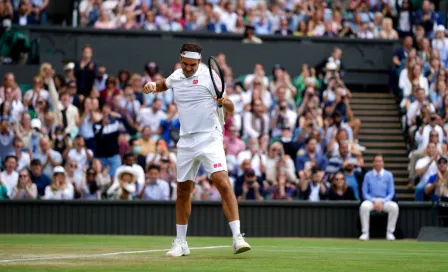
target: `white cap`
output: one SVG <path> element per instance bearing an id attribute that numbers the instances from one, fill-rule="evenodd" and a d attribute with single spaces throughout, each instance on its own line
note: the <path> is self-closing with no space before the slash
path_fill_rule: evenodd
<path id="1" fill-rule="evenodd" d="M 445 32 L 445 27 L 442 25 L 437 25 L 435 29 L 436 32 Z"/>
<path id="2" fill-rule="evenodd" d="M 60 173 L 66 174 L 65 173 L 65 171 L 64 167 L 60 166 L 56 166 L 53 170 L 53 174 Z"/>
<path id="3" fill-rule="evenodd" d="M 73 70 L 75 66 L 76 65 L 72 62 L 67 63 L 64 67 L 64 70 Z"/>
<path id="4" fill-rule="evenodd" d="M 41 119 L 32 119 L 31 122 L 31 128 L 35 129 L 33 128 L 35 128 L 40 130 L 42 125 L 41 121 L 39 120 Z"/>
<path id="5" fill-rule="evenodd" d="M 119 179 L 121 179 L 123 174 L 131 174 L 133 178 L 132 177 L 132 182 L 136 181 L 137 180 L 137 176 L 135 172 L 133 167 L 124 165 L 126 166 L 124 166 L 120 167 L 119 173 L 117 177 Z"/>
<path id="6" fill-rule="evenodd" d="M 326 66 L 326 69 L 329 70 L 336 70 L 337 68 L 337 67 L 336 63 L 331 61 L 332 62 L 328 62 Z"/>

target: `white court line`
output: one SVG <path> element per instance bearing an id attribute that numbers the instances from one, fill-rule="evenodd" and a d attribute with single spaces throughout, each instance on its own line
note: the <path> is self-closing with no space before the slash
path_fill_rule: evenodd
<path id="1" fill-rule="evenodd" d="M 107 253 L 95 254 L 75 256 L 70 256 L 50 257 L 46 257 L 26 258 L 18 259 L 0 260 L 0 263 L 23 262 L 26 261 L 34 261 L 51 260 L 74 259 L 88 258 L 103 257 L 120 255 L 131 254 L 147 253 L 156 252 L 164 252 L 170 250 L 168 249 L 156 249 L 152 250 L 131 251 L 119 252 Z M 189 249 L 192 250 L 196 250 L 213 249 L 228 248 L 232 246 L 209 246 L 207 247 L 194 247 Z"/>

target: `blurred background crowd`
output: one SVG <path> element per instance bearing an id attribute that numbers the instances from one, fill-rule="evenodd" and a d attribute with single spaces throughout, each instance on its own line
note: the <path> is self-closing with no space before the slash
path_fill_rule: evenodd
<path id="1" fill-rule="evenodd" d="M 438 7 L 428 1 L 414 0 L 314 0 L 274 0 L 270 1 L 246 0 L 231 1 L 227 0 L 158 0 L 81 0 L 75 2 L 77 22 L 82 27 L 92 27 L 100 29 L 144 29 L 150 31 L 198 31 L 220 33 L 239 33 L 244 35 L 244 43 L 261 43 L 263 35 L 273 34 L 286 36 L 345 37 L 354 37 L 366 39 L 397 39 L 413 32 L 415 26 L 422 25 L 428 34 L 432 34 L 433 25 L 444 24 L 444 16 L 436 11 Z M 47 23 L 46 9 L 52 0 L 5 0 L 0 2 L 0 20 L 23 25 L 41 25 Z"/>

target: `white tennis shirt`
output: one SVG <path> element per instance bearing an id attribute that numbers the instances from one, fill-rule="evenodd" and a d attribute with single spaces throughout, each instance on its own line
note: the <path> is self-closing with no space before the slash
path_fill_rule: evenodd
<path id="1" fill-rule="evenodd" d="M 176 104 L 178 109 L 180 125 L 180 136 L 202 132 L 211 132 L 217 129 L 221 131 L 222 129 L 219 122 L 217 110 L 217 104 L 213 97 L 216 95 L 207 65 L 201 64 L 196 72 L 193 76 L 186 78 L 181 69 L 174 71 L 165 81 L 167 87 L 173 90 L 174 101 Z M 220 86 L 221 82 L 216 82 L 217 86 Z"/>

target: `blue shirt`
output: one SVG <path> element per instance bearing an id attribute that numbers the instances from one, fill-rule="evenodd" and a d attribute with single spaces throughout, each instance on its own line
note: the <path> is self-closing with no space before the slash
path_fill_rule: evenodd
<path id="1" fill-rule="evenodd" d="M 305 165 L 306 162 L 310 161 L 310 156 L 309 158 L 308 154 L 304 154 L 306 155 L 298 156 L 296 159 L 296 171 L 300 171 L 304 169 Z M 320 170 L 325 170 L 327 166 L 328 162 L 326 158 L 322 155 L 320 154 L 316 154 L 315 156 L 315 160 Z"/>
<path id="2" fill-rule="evenodd" d="M 38 195 L 42 197 L 45 193 L 45 188 L 51 184 L 51 180 L 49 178 L 42 174 L 38 177 L 36 177 L 32 174 L 31 173 L 31 178 L 32 182 L 36 185 L 38 191 Z"/>
<path id="3" fill-rule="evenodd" d="M 433 175 L 428 179 L 428 183 L 426 184 L 432 184 L 436 182 L 438 174 L 437 173 Z M 432 201 L 437 201 L 439 200 L 439 196 L 438 196 L 434 193 L 435 189 L 432 193 L 431 191 L 430 197 Z"/>
<path id="4" fill-rule="evenodd" d="M 362 193 L 365 200 L 373 201 L 374 198 L 382 198 L 384 203 L 388 202 L 393 198 L 395 194 L 394 185 L 394 179 L 392 173 L 388 171 L 383 169 L 379 174 L 374 170 L 369 171 L 365 176 L 362 187 Z"/>

